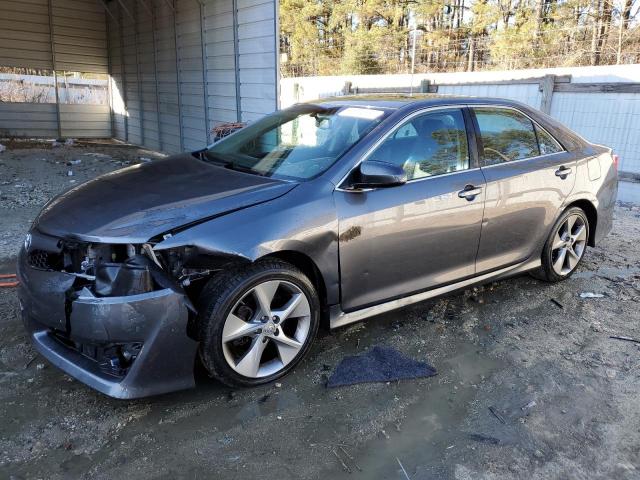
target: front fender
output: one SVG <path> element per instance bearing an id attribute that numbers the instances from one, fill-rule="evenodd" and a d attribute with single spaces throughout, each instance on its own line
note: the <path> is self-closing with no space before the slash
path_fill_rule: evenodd
<path id="1" fill-rule="evenodd" d="M 201 254 L 220 255 L 246 261 L 255 261 L 267 255 L 285 251 L 298 252 L 308 257 L 314 262 L 321 274 L 327 291 L 327 301 L 329 305 L 339 303 L 338 236 L 338 222 L 332 194 L 332 185 L 328 182 L 307 182 L 285 196 L 245 209 L 227 214 L 194 226 L 170 237 L 155 245 L 154 250 L 159 251 L 186 246 L 196 247 Z"/>

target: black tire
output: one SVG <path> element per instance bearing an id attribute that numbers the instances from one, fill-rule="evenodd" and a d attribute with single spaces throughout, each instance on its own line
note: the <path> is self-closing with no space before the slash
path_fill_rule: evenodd
<path id="1" fill-rule="evenodd" d="M 530 273 L 536 278 L 548 282 L 557 282 L 565 280 L 571 277 L 583 259 L 588 241 L 585 242 L 584 246 L 579 259 L 573 268 L 566 274 L 558 274 L 553 267 L 553 243 L 556 235 L 569 217 L 576 215 L 580 217 L 584 223 L 586 230 L 586 239 L 589 239 L 590 227 L 587 216 L 581 208 L 577 207 L 571 207 L 564 211 L 557 220 L 553 226 L 544 246 L 541 259 L 542 264 L 541 267 Z"/>
<path id="2" fill-rule="evenodd" d="M 319 298 L 312 282 L 297 267 L 278 259 L 267 259 L 217 275 L 209 281 L 200 294 L 198 309 L 198 327 L 200 343 L 200 358 L 204 367 L 210 375 L 228 386 L 237 387 L 251 387 L 271 382 L 286 375 L 296 366 L 309 350 L 317 333 L 320 321 L 320 309 Z M 281 280 L 294 284 L 306 295 L 310 308 L 310 325 L 306 340 L 296 357 L 281 370 L 271 375 L 258 378 L 247 377 L 238 373 L 228 363 L 223 352 L 222 333 L 226 319 L 234 305 L 256 286 L 269 280 Z"/>

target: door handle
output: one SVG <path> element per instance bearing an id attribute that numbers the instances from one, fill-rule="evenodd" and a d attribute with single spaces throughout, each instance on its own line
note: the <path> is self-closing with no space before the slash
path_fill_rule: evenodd
<path id="1" fill-rule="evenodd" d="M 458 192 L 458 196 L 461 198 L 465 198 L 469 201 L 473 201 L 477 195 L 479 195 L 482 191 L 481 187 L 476 187 L 472 185 L 466 185 L 464 189 Z"/>
<path id="2" fill-rule="evenodd" d="M 568 167 L 562 166 L 557 170 L 555 171 L 555 175 L 563 180 L 566 179 L 569 174 L 572 173 L 572 169 Z"/>

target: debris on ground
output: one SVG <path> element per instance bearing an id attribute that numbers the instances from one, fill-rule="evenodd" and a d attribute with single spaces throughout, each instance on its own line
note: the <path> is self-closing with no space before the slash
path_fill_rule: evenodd
<path id="1" fill-rule="evenodd" d="M 534 399 L 523 406 L 521 408 L 522 411 L 526 411 L 531 409 L 532 408 L 537 405 L 536 401 Z"/>
<path id="2" fill-rule="evenodd" d="M 25 369 L 29 368 L 30 365 L 36 360 L 37 356 L 33 356 L 25 365 L 24 367 Z"/>
<path id="3" fill-rule="evenodd" d="M 436 369 L 424 362 L 417 361 L 407 357 L 393 348 L 382 346 L 375 346 L 363 355 L 346 357 L 342 360 L 328 380 L 327 387 L 331 388 L 369 382 L 386 382 L 398 380 L 433 376 L 437 374 Z"/>
<path id="4" fill-rule="evenodd" d="M 139 157 L 139 161 L 142 163 L 149 163 L 153 160 L 147 157 Z"/>
<path id="5" fill-rule="evenodd" d="M 584 299 L 587 298 L 603 298 L 604 296 L 604 294 L 595 293 L 591 292 L 581 292 L 579 296 Z"/>
<path id="6" fill-rule="evenodd" d="M 74 174 L 75 173 L 71 170 L 68 170 L 67 175 L 68 176 L 73 176 Z"/>
<path id="7" fill-rule="evenodd" d="M 233 122 L 229 122 L 225 123 L 222 123 L 211 129 L 214 137 L 213 141 L 215 142 L 227 136 L 244 127 L 247 123 Z"/>
<path id="8" fill-rule="evenodd" d="M 497 445 L 501 443 L 500 439 L 494 437 L 481 434 L 474 433 L 470 433 L 469 436 L 470 439 L 479 442 L 487 443 L 495 445 Z"/>
<path id="9" fill-rule="evenodd" d="M 0 274 L 0 288 L 5 288 L 14 287 L 18 286 L 19 282 L 16 278 L 16 274 Z"/>
<path id="10" fill-rule="evenodd" d="M 396 459 L 406 479 L 406 480 L 410 480 L 410 478 L 401 462 L 397 456 Z"/>
<path id="11" fill-rule="evenodd" d="M 551 298 L 550 301 L 554 304 L 561 309 L 563 309 L 564 308 L 563 304 L 559 302 L 559 301 L 554 298 Z"/>
<path id="12" fill-rule="evenodd" d="M 332 452 L 336 458 L 337 458 L 342 468 L 348 473 L 352 473 L 352 471 L 348 465 L 342 460 L 336 451 L 337 450 L 332 450 Z"/>
<path id="13" fill-rule="evenodd" d="M 488 407 L 488 408 L 491 413 L 503 424 L 506 424 L 506 420 L 504 418 L 498 411 L 495 407 L 491 406 Z"/>
<path id="14" fill-rule="evenodd" d="M 2 153 L 5 149 L 6 151 L 6 146 L 5 146 L 2 144 L 0 144 L 0 153 Z"/>
<path id="15" fill-rule="evenodd" d="M 631 342 L 640 344 L 640 340 L 631 337 L 623 336 L 619 336 L 613 335 L 608 338 L 614 339 Z"/>
<path id="16" fill-rule="evenodd" d="M 81 159 L 74 159 L 76 160 L 71 160 L 67 162 L 67 164 L 68 166 L 77 165 L 81 163 Z"/>
<path id="17" fill-rule="evenodd" d="M 362 468 L 355 462 L 355 458 L 343 447 L 340 445 L 339 444 L 339 448 L 349 460 L 353 463 L 355 467 L 358 471 L 362 472 Z"/>
<path id="18" fill-rule="evenodd" d="M 73 146 L 75 142 L 75 140 L 73 138 L 69 138 L 65 140 L 64 145 L 67 146 Z"/>

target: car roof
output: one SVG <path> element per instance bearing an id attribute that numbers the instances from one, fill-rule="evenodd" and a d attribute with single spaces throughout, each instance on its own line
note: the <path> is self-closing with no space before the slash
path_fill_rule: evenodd
<path id="1" fill-rule="evenodd" d="M 509 99 L 490 97 L 479 97 L 425 93 L 408 94 L 404 93 L 379 93 L 375 94 L 364 94 L 325 98 L 308 102 L 307 104 L 321 105 L 328 107 L 352 107 L 373 108 L 397 111 L 405 109 L 415 109 L 420 107 L 470 105 L 489 105 L 513 107 L 523 112 L 546 129 L 568 150 L 573 150 L 590 144 L 585 140 L 551 117 L 521 102 Z"/>
<path id="2" fill-rule="evenodd" d="M 356 95 L 324 98 L 312 101 L 307 103 L 320 104 L 326 106 L 344 106 L 373 107 L 389 109 L 399 109 L 412 105 L 428 106 L 447 105 L 482 104 L 522 107 L 524 105 L 519 102 L 507 99 L 500 98 L 478 97 L 465 96 L 422 93 L 411 94 L 403 93 L 383 93 L 379 94 L 362 94 Z"/>

